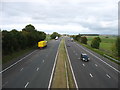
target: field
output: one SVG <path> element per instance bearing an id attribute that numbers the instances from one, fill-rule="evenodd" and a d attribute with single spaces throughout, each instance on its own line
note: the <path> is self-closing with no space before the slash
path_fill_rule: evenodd
<path id="1" fill-rule="evenodd" d="M 112 50 L 115 49 L 112 47 L 114 47 L 116 39 L 116 36 L 109 36 L 111 35 L 107 36 L 100 35 L 99 37 L 101 38 L 102 42 L 100 44 L 100 50 L 110 54 L 114 54 Z M 98 36 L 87 36 L 88 42 L 87 41 L 88 45 L 90 45 L 93 38 Z"/>

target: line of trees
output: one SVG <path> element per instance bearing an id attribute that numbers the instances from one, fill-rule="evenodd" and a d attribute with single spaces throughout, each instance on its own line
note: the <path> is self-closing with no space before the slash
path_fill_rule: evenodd
<path id="1" fill-rule="evenodd" d="M 2 51 L 3 55 L 7 55 L 16 51 L 17 51 L 28 48 L 28 47 L 32 47 L 36 45 L 38 41 L 44 40 L 46 37 L 46 33 L 45 33 L 41 31 L 37 31 L 33 25 L 29 24 L 30 25 L 24 26 L 26 27 L 21 30 L 23 31 L 17 31 L 16 29 L 10 30 L 12 31 L 3 30 L 2 33 Z"/>
<path id="2" fill-rule="evenodd" d="M 73 39 L 80 42 L 84 44 L 87 44 L 87 40 L 88 42 L 87 37 L 83 36 L 80 34 L 76 35 L 74 35 L 70 36 L 74 38 Z"/>
<path id="3" fill-rule="evenodd" d="M 87 38 L 87 37 L 80 34 L 76 35 L 72 35 L 73 39 L 80 42 L 84 44 L 87 44 L 88 39 Z M 94 48 L 99 49 L 101 40 L 100 37 L 97 37 L 93 38 L 93 39 L 91 43 L 91 47 Z"/>

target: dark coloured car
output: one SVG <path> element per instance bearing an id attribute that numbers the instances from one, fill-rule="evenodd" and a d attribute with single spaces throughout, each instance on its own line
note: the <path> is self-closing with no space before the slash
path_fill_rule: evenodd
<path id="1" fill-rule="evenodd" d="M 83 53 L 81 55 L 81 60 L 85 61 L 89 61 L 90 59 L 87 54 Z"/>

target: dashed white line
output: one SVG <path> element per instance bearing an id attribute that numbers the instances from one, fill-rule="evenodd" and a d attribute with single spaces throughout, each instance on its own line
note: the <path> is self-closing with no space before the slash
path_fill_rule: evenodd
<path id="1" fill-rule="evenodd" d="M 44 64 L 44 59 L 43 62 Z"/>
<path id="2" fill-rule="evenodd" d="M 77 53 L 74 55 L 79 55 Z"/>
<path id="3" fill-rule="evenodd" d="M 38 68 L 35 70 L 38 71 L 40 69 Z"/>
<path id="4" fill-rule="evenodd" d="M 96 67 L 99 65 L 95 64 Z"/>
<path id="5" fill-rule="evenodd" d="M 25 86 L 25 88 L 28 86 L 29 82 L 27 82 Z"/>
<path id="6" fill-rule="evenodd" d="M 85 64 L 81 64 L 84 66 L 85 66 Z"/>
<path id="7" fill-rule="evenodd" d="M 90 76 L 93 77 L 93 76 L 90 72 Z"/>
<path id="8" fill-rule="evenodd" d="M 20 71 L 24 70 L 23 69 L 22 67 Z"/>
<path id="9" fill-rule="evenodd" d="M 112 78 L 107 74 L 105 75 L 109 78 Z"/>
<path id="10" fill-rule="evenodd" d="M 79 57 L 78 59 L 80 59 Z"/>
<path id="11" fill-rule="evenodd" d="M 92 53 L 86 49 L 79 45 L 78 46 L 80 47 L 85 50 L 85 51 L 89 53 L 104 63 L 119 73 L 120 73 L 120 71 L 115 68 L 109 64 L 104 61 L 100 58 Z"/>

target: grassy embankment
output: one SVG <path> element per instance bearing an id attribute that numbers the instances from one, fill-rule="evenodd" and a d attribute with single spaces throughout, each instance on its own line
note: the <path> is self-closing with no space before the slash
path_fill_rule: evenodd
<path id="1" fill-rule="evenodd" d="M 25 50 L 20 50 L 16 52 L 14 52 L 8 55 L 4 56 L 2 56 L 2 64 L 4 64 L 14 59 L 15 59 L 20 56 L 25 54 L 26 53 L 27 53 L 37 48 L 37 43 L 34 47 L 23 49 Z M 45 40 L 50 41 L 50 35 L 47 35 Z"/>
<path id="2" fill-rule="evenodd" d="M 68 59 L 65 48 L 65 42 L 63 38 L 62 40 L 59 47 L 58 55 L 57 59 L 56 66 L 53 79 L 52 83 L 51 88 L 67 88 L 67 80 L 68 82 L 69 89 L 70 88 L 75 88 L 75 86 L 73 78 L 72 73 L 70 69 L 70 65 L 69 64 Z M 66 66 L 65 68 L 65 64 L 66 62 Z M 66 73 L 67 70 L 67 75 Z M 68 80 L 67 79 L 68 76 Z"/>
<path id="3" fill-rule="evenodd" d="M 120 60 L 120 58 L 116 57 L 114 50 L 114 46 L 116 41 L 116 36 L 108 36 L 108 38 L 105 37 L 107 36 L 101 36 L 103 35 L 99 36 L 101 38 L 102 42 L 100 44 L 100 49 L 96 49 L 92 48 L 91 47 L 90 45 L 93 38 L 98 36 L 86 36 L 88 40 L 87 44 L 88 42 L 88 45 L 82 44 L 84 46 L 104 56 L 106 56 L 104 54 L 108 55 L 113 58 L 119 60 Z M 113 61 L 113 60 L 112 59 L 112 61 Z M 117 63 L 117 62 L 116 61 L 116 63 Z"/>

